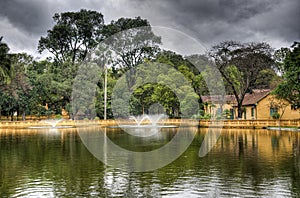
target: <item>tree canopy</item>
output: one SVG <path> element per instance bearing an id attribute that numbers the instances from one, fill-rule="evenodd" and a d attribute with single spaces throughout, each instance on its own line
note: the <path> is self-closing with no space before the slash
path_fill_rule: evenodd
<path id="1" fill-rule="evenodd" d="M 300 42 L 296 42 L 292 45 L 291 49 L 287 50 L 287 48 L 280 49 L 279 52 L 280 52 L 284 51 L 285 53 L 282 59 L 279 60 L 279 64 L 282 65 L 283 77 L 283 82 L 276 88 L 274 92 L 280 97 L 285 99 L 298 106 L 300 105 Z"/>
<path id="2" fill-rule="evenodd" d="M 9 53 L 9 48 L 7 44 L 3 42 L 2 41 L 3 37 L 0 37 L 0 86 L 8 82 L 10 78 L 11 74 L 11 65 L 9 56 L 8 51 Z"/>
<path id="3" fill-rule="evenodd" d="M 74 104 L 77 109 L 88 115 L 87 119 L 93 119 L 94 113 L 101 119 L 104 115 L 104 76 L 101 72 L 106 65 L 108 86 L 107 93 L 107 112 L 108 118 L 114 117 L 113 108 L 118 109 L 122 115 L 127 107 L 123 97 L 130 97 L 129 105 L 130 113 L 136 115 L 151 112 L 165 112 L 170 117 L 190 116 L 194 114 L 202 114 L 194 107 L 203 106 L 200 96 L 218 94 L 224 82 L 227 94 L 233 94 L 238 104 L 238 117 L 241 118 L 242 110 L 242 104 L 245 94 L 256 88 L 264 89 L 277 87 L 276 92 L 281 97 L 295 104 L 299 104 L 299 43 L 295 43 L 291 49 L 283 48 L 273 53 L 273 49 L 266 43 L 242 43 L 234 41 L 226 41 L 212 47 L 208 54 L 196 54 L 185 57 L 174 52 L 161 49 L 162 38 L 155 34 L 148 20 L 140 17 L 132 18 L 120 18 L 104 25 L 103 15 L 97 11 L 83 10 L 75 12 L 56 13 L 53 17 L 55 25 L 48 31 L 46 36 L 40 38 L 38 46 L 39 52 L 48 51 L 53 55 L 43 60 L 37 60 L 26 54 L 10 54 L 8 45 L 0 40 L 0 114 L 13 117 L 15 113 L 22 115 L 48 116 L 61 113 L 64 108 L 73 119 L 71 101 L 73 96 L 80 95 L 81 88 L 90 87 L 96 88 L 87 91 L 93 92 L 93 103 L 87 109 L 79 109 L 83 105 Z M 78 66 L 91 58 L 101 70 L 82 70 L 82 75 L 78 75 Z M 74 83 L 81 76 L 84 81 L 77 90 L 74 90 Z M 85 77 L 87 73 L 100 81 L 96 83 Z M 112 104 L 114 91 L 120 97 Z M 90 96 L 86 94 L 80 102 L 87 102 Z M 217 77 L 221 82 L 215 82 L 216 71 L 223 75 Z M 116 87 L 121 78 L 124 86 Z M 283 78 L 279 77 L 276 72 L 282 72 Z M 278 63 L 274 65 L 273 55 Z M 88 52 L 93 51 L 93 56 Z M 124 87 L 129 89 L 124 91 Z"/>
<path id="4" fill-rule="evenodd" d="M 142 19 L 143 18 L 139 17 L 134 18 L 121 18 L 116 21 L 113 21 L 109 24 L 104 26 L 103 31 L 105 38 L 104 43 L 109 46 L 114 52 L 112 58 L 112 66 L 116 69 L 122 70 L 124 72 L 129 71 L 126 81 L 130 89 L 135 83 L 135 70 L 134 68 L 141 64 L 146 60 L 153 60 L 159 50 L 158 44 L 162 43 L 161 42 L 161 38 L 153 33 L 150 23 L 146 19 Z"/>
<path id="5" fill-rule="evenodd" d="M 72 12 L 56 13 L 53 17 L 54 22 L 56 23 L 50 31 L 49 29 L 46 37 L 41 37 L 39 41 L 38 48 L 39 52 L 46 50 L 53 54 L 57 61 L 62 62 L 69 60 L 73 63 L 84 59 L 89 51 L 96 46 L 103 37 L 101 33 L 104 23 L 103 15 L 96 11 L 82 9 L 78 12 Z"/>
<path id="6" fill-rule="evenodd" d="M 238 110 L 238 118 L 242 118 L 242 103 L 244 99 L 245 94 L 252 91 L 251 90 L 255 87 L 255 83 L 261 71 L 267 69 L 272 68 L 274 62 L 272 58 L 273 49 L 266 43 L 242 43 L 234 41 L 226 41 L 214 46 L 213 46 L 209 53 L 209 55 L 212 59 L 226 82 L 230 92 L 235 96 L 237 102 Z"/>

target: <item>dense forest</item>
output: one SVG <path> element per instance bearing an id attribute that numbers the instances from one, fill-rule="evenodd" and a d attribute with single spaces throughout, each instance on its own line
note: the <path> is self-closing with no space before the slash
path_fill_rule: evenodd
<path id="1" fill-rule="evenodd" d="M 194 114 L 203 118 L 206 116 L 202 110 L 203 104 L 200 96 L 212 94 L 207 85 L 209 79 L 214 79 L 214 72 L 211 68 L 217 68 L 220 73 L 227 94 L 234 94 L 240 110 L 245 94 L 254 89 L 270 89 L 280 97 L 288 100 L 294 104 L 299 104 L 300 98 L 300 43 L 295 41 L 290 48 L 273 49 L 268 43 L 243 43 L 236 41 L 225 41 L 211 47 L 206 54 L 197 54 L 185 56 L 159 47 L 162 41 L 159 35 L 155 35 L 148 20 L 139 17 L 133 18 L 121 18 L 105 25 L 102 13 L 89 10 L 81 10 L 77 12 L 70 12 L 58 13 L 53 16 L 54 26 L 48 31 L 46 36 L 40 38 L 37 48 L 40 53 L 46 52 L 52 55 L 42 61 L 25 53 L 11 54 L 9 47 L 5 42 L 5 38 L 0 37 L 0 119 L 26 119 L 27 114 L 38 117 L 44 116 L 48 117 L 53 116 L 60 117 L 64 109 L 72 120 L 76 114 L 72 100 L 73 88 L 80 65 L 90 59 L 89 55 L 91 51 L 96 50 L 106 53 L 105 60 L 110 65 L 107 69 L 107 79 L 104 78 L 105 72 L 95 73 L 100 80 L 96 84 L 94 105 L 95 113 L 93 117 L 86 109 L 76 109 L 86 115 L 86 119 L 104 118 L 105 107 L 104 102 L 104 89 L 107 81 L 107 118 L 114 118 L 111 100 L 117 82 L 125 73 L 130 74 L 131 78 L 125 79 L 124 83 L 128 89 L 132 91 L 130 98 L 130 114 L 137 115 L 146 113 L 150 111 L 159 112 L 161 108 L 170 117 L 182 117 L 182 103 L 189 115 Z M 155 63 L 158 69 L 161 63 L 169 66 L 184 76 L 194 89 L 180 98 L 171 88 L 161 83 L 150 82 L 139 86 L 135 86 L 141 79 L 137 78 L 139 70 L 134 70 L 140 65 L 147 66 L 148 63 Z M 107 49 L 100 49 L 99 43 L 104 43 L 115 35 L 122 31 L 129 35 L 115 37 L 114 43 L 118 43 L 123 48 L 120 54 L 112 56 Z M 169 72 L 160 74 L 154 72 L 148 75 L 160 75 L 161 82 L 169 83 L 176 79 L 180 82 L 180 74 Z M 101 62 L 100 67 L 104 68 L 103 53 L 98 53 L 99 57 L 94 58 Z M 122 100 L 114 107 L 122 110 Z M 175 89 L 180 91 L 186 88 L 179 84 Z M 198 112 L 193 112 L 195 105 L 199 106 Z M 143 40 L 138 40 L 138 35 L 143 35 Z M 123 47 L 126 42 L 127 48 Z"/>

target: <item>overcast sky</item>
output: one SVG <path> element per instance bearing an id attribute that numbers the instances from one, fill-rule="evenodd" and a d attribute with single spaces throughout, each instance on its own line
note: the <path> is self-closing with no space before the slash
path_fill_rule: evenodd
<path id="1" fill-rule="evenodd" d="M 52 28 L 53 24 L 52 17 L 56 12 L 74 11 L 78 11 L 83 8 L 99 11 L 104 15 L 105 23 L 109 23 L 112 20 L 116 20 L 121 17 L 133 17 L 140 16 L 149 20 L 152 26 L 162 26 L 175 29 L 195 38 L 207 48 L 221 41 L 228 40 L 236 40 L 245 42 L 254 41 L 259 42 L 261 41 L 268 42 L 275 48 L 286 47 L 291 45 L 293 41 L 300 40 L 300 0 L 182 0 L 0 0 L 1 4 L 0 9 L 0 35 L 4 37 L 3 41 L 7 43 L 11 49 L 11 52 L 27 52 L 36 56 L 37 54 L 37 47 L 39 38 L 46 35 L 47 30 Z"/>

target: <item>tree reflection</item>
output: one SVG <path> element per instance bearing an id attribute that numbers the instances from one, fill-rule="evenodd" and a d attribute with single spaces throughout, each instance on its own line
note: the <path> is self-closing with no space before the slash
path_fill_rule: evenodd
<path id="1" fill-rule="evenodd" d="M 277 132 L 264 130 L 244 129 L 224 129 L 217 143 L 205 157 L 199 159 L 198 152 L 208 129 L 193 130 L 197 134 L 191 145 L 179 158 L 169 165 L 158 170 L 144 173 L 133 173 L 107 167 L 92 156 L 81 142 L 75 129 L 60 129 L 54 133 L 37 130 L 0 130 L 0 192 L 2 197 L 9 197 L 22 194 L 33 188 L 51 192 L 53 196 L 64 197 L 70 197 L 81 196 L 85 197 L 94 196 L 102 197 L 117 196 L 129 197 L 146 196 L 158 197 L 165 194 L 185 192 L 184 188 L 193 189 L 202 196 L 208 196 L 214 194 L 218 196 L 232 196 L 238 192 L 242 196 L 263 196 L 275 190 L 278 186 L 278 182 L 280 187 L 277 191 L 290 192 L 290 197 L 300 195 L 300 137 L 298 133 L 292 132 Z M 133 140 L 132 137 L 122 135 L 115 128 L 107 131 L 112 140 L 129 148 L 140 150 L 149 150 L 157 148 L 157 144 L 152 141 Z M 166 143 L 175 135 L 171 130 L 169 134 L 165 134 L 162 143 Z M 134 148 L 133 143 L 139 146 Z"/>

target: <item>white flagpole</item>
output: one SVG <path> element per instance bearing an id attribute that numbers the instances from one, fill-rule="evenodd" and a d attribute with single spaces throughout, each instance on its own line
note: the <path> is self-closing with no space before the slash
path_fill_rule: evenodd
<path id="1" fill-rule="evenodd" d="M 107 118 L 107 68 L 105 65 L 105 72 L 104 87 L 104 120 L 108 119 Z"/>

